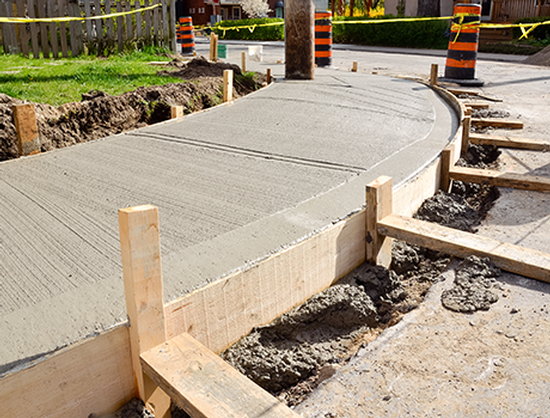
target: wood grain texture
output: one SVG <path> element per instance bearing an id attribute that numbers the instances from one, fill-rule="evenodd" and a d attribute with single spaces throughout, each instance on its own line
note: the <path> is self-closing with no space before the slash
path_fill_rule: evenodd
<path id="1" fill-rule="evenodd" d="M 378 233 L 437 251 L 441 251 L 462 258 L 472 255 L 488 257 L 501 269 L 517 274 L 547 282 L 550 282 L 550 254 L 498 241 L 494 239 L 481 236 L 442 226 L 436 224 L 398 215 L 393 214 L 378 222 Z"/>
<path id="2" fill-rule="evenodd" d="M 245 418 L 299 418 L 297 414 L 270 394 L 230 366 L 188 334 L 182 334 L 153 349 L 142 354 L 141 359 L 144 370 L 171 398 L 193 418 Z"/>
<path id="3" fill-rule="evenodd" d="M 470 143 L 485 145 L 493 145 L 499 147 L 521 149 L 541 151 L 546 151 L 550 150 L 550 142 L 542 140 L 523 138 L 517 138 L 506 136 L 479 134 L 472 133 L 470 136 Z"/>
<path id="4" fill-rule="evenodd" d="M 393 212 L 393 208 L 392 199 L 393 195 L 392 184 L 392 179 L 387 176 L 381 176 L 366 186 L 366 211 L 365 216 L 366 228 L 366 261 L 372 264 L 383 266 L 387 268 L 391 265 L 391 255 L 392 239 L 377 233 L 377 224 L 379 220 L 389 215 Z"/>
<path id="5" fill-rule="evenodd" d="M 482 127 L 492 127 L 508 129 L 523 129 L 523 122 L 515 120 L 496 119 L 484 118 L 472 118 L 471 122 L 473 126 Z"/>
<path id="6" fill-rule="evenodd" d="M 233 99 L 233 70 L 224 70 L 223 73 L 223 102 L 231 102 Z"/>
<path id="7" fill-rule="evenodd" d="M 113 412 L 136 396 L 130 353 L 128 327 L 122 326 L 66 348 L 28 368 L 0 379 L 0 398 L 2 402 L 2 416 L 12 418 L 50 418 L 87 417 L 93 414 L 100 415 Z"/>
<path id="8" fill-rule="evenodd" d="M 440 185 L 440 189 L 446 192 L 449 192 L 451 188 L 451 180 L 449 174 L 452 165 L 453 155 L 453 147 L 448 146 L 441 152 L 441 166 Z"/>
<path id="9" fill-rule="evenodd" d="M 32 155 L 40 153 L 40 143 L 36 118 L 35 107 L 33 103 L 28 104 L 15 105 L 12 107 L 14 123 L 16 130 L 18 144 L 19 156 L 25 156 Z"/>
<path id="10" fill-rule="evenodd" d="M 479 169 L 455 166 L 450 169 L 449 173 L 450 179 L 466 182 L 482 184 L 488 184 L 494 186 L 520 189 L 544 192 L 550 192 L 550 179 L 540 176 L 535 176 L 515 173 L 501 172 L 493 170 Z"/>

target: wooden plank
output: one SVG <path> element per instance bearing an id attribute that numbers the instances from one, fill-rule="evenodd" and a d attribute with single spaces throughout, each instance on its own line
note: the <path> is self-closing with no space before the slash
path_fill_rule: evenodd
<path id="1" fill-rule="evenodd" d="M 465 258 L 471 255 L 490 257 L 494 264 L 506 271 L 543 281 L 550 282 L 550 258 L 549 254 L 508 243 L 501 242 L 494 239 L 481 236 L 423 221 L 395 214 L 392 214 L 378 222 L 378 233 L 431 249 L 444 252 L 458 257 Z"/>
<path id="2" fill-rule="evenodd" d="M 103 33 L 103 19 L 98 19 L 94 21 L 96 32 L 96 44 L 97 42 L 96 49 L 98 54 L 102 56 L 104 52 Z M 102 13 L 101 8 L 101 0 L 95 0 L 94 5 L 94 15 L 99 17 Z"/>
<path id="3" fill-rule="evenodd" d="M 246 52 L 242 51 L 244 52 L 241 52 L 241 69 L 242 73 L 243 73 L 247 72 L 246 67 Z"/>
<path id="4" fill-rule="evenodd" d="M 92 25 L 92 20 L 85 20 L 86 34 L 86 38 L 88 53 L 95 53 L 95 46 L 94 39 L 92 31 L 93 26 Z M 84 9 L 85 17 L 92 17 L 90 0 L 84 0 Z"/>
<path id="5" fill-rule="evenodd" d="M 29 23 L 31 34 L 31 42 L 33 54 L 33 59 L 39 59 L 40 57 L 39 51 L 38 34 L 38 28 L 36 23 L 33 22 Z M 36 17 L 35 10 L 35 0 L 27 0 L 27 12 L 30 19 Z"/>
<path id="6" fill-rule="evenodd" d="M 366 261 L 372 264 L 383 266 L 387 268 L 391 265 L 391 255 L 392 239 L 378 234 L 376 227 L 379 220 L 391 214 L 393 210 L 393 205 L 392 198 L 393 194 L 391 177 L 385 176 L 381 176 L 366 186 L 366 216 L 365 220 L 366 224 Z"/>
<path id="7" fill-rule="evenodd" d="M 176 34 L 176 0 L 169 0 L 169 10 L 170 8 L 169 16 L 170 20 L 169 25 L 169 30 L 170 48 L 173 53 L 177 53 Z"/>
<path id="8" fill-rule="evenodd" d="M 21 47 L 21 51 L 24 56 L 28 57 L 30 52 L 29 47 L 30 36 L 27 30 L 27 25 L 19 25 L 19 34 Z M 16 0 L 17 10 L 17 17 L 26 17 L 26 11 L 25 4 L 24 0 Z"/>
<path id="9" fill-rule="evenodd" d="M 146 45 L 150 45 L 154 42 L 152 42 L 151 33 L 151 18 L 152 14 L 151 10 L 147 10 L 143 13 L 145 14 L 144 19 L 145 17 L 145 26 L 144 41 Z M 149 0 L 144 0 L 144 8 L 150 7 L 149 6 Z"/>
<path id="10" fill-rule="evenodd" d="M 105 22 L 106 27 L 107 47 L 111 53 L 114 49 L 114 18 L 108 18 Z M 112 13 L 111 6 L 111 0 L 105 0 L 105 14 L 110 14 Z"/>
<path id="11" fill-rule="evenodd" d="M 153 41 L 156 46 L 160 45 L 160 39 L 161 41 L 160 34 L 160 18 L 159 7 L 157 7 L 153 9 Z M 151 4 L 159 4 L 161 0 L 153 0 Z"/>
<path id="12" fill-rule="evenodd" d="M 130 344 L 134 374 L 140 398 L 155 410 L 155 415 L 162 417 L 169 409 L 170 399 L 143 375 L 139 358 L 140 354 L 166 341 L 160 249 L 158 211 L 156 207 L 148 205 L 119 209 L 119 229 L 126 304 L 129 321 Z"/>
<path id="13" fill-rule="evenodd" d="M 40 29 L 41 48 L 44 58 L 50 58 L 50 52 L 48 32 L 48 23 L 40 23 L 39 27 Z M 37 4 L 38 16 L 40 18 L 46 18 L 46 0 L 37 0 L 36 3 Z"/>
<path id="14" fill-rule="evenodd" d="M 121 53 L 124 51 L 124 39 L 123 22 L 123 18 L 122 16 L 118 16 L 117 18 L 116 16 L 117 28 L 117 42 L 118 52 Z M 117 13 L 123 12 L 122 11 L 122 7 L 120 2 L 119 1 L 116 5 L 116 9 Z"/>
<path id="15" fill-rule="evenodd" d="M 272 73 L 270 68 L 267 68 L 266 71 L 266 80 L 267 84 L 271 84 L 272 80 Z"/>
<path id="16" fill-rule="evenodd" d="M 233 101 L 233 70 L 224 70 L 223 75 L 223 101 L 224 103 Z"/>
<path id="17" fill-rule="evenodd" d="M 59 23 L 60 33 L 61 51 L 64 58 L 68 58 L 68 51 L 67 34 L 67 30 L 66 23 L 61 22 Z M 59 17 L 63 17 L 66 16 L 67 12 L 66 0 L 58 0 Z"/>
<path id="18" fill-rule="evenodd" d="M 496 119 L 484 118 L 472 118 L 471 122 L 473 126 L 482 127 L 492 127 L 508 129 L 523 129 L 523 122 L 515 120 Z"/>
<path id="19" fill-rule="evenodd" d="M 462 123 L 462 127 L 461 148 L 461 155 L 465 155 L 467 153 L 469 146 L 469 139 L 471 127 L 472 118 L 468 115 L 466 115 L 463 120 Z"/>
<path id="20" fill-rule="evenodd" d="M 12 106 L 14 122 L 16 130 L 18 144 L 19 156 L 25 156 L 32 155 L 40 153 L 40 142 L 36 120 L 35 105 L 31 103 Z"/>
<path id="21" fill-rule="evenodd" d="M 451 180 L 449 174 L 452 165 L 453 155 L 453 146 L 448 146 L 444 148 L 441 154 L 441 164 L 440 185 L 440 189 L 446 192 L 449 192 L 451 188 Z"/>
<path id="22" fill-rule="evenodd" d="M 79 52 L 78 48 L 77 31 L 76 22 L 74 21 L 69 22 L 70 44 L 71 51 L 72 57 L 76 57 Z M 75 16 L 75 10 L 73 0 L 68 0 L 67 6 L 67 10 L 68 16 Z"/>
<path id="23" fill-rule="evenodd" d="M 353 72 L 357 72 L 358 70 L 358 63 L 354 61 L 352 64 L 352 66 L 351 71 Z"/>
<path id="24" fill-rule="evenodd" d="M 142 364 L 145 371 L 180 407 L 193 417 L 216 418 L 220 417 L 229 418 L 240 418 L 244 417 L 255 418 L 299 418 L 297 414 L 266 391 L 258 386 L 209 350 L 188 334 L 184 333 L 141 355 Z"/>
<path id="25" fill-rule="evenodd" d="M 475 109 L 487 109 L 489 108 L 489 104 L 485 103 L 473 102 L 463 102 L 463 105 L 470 108 Z"/>
<path id="26" fill-rule="evenodd" d="M 479 92 L 470 90 L 459 89 L 453 88 L 447 88 L 447 92 L 448 91 L 456 96 L 459 95 L 465 95 L 478 96 L 479 94 Z"/>
<path id="27" fill-rule="evenodd" d="M 544 151 L 550 150 L 550 142 L 542 140 L 522 138 L 515 138 L 507 136 L 501 136 L 481 134 L 476 134 L 472 133 L 470 136 L 470 143 L 486 145 L 492 145 L 500 147 L 531 150 Z"/>
<path id="28" fill-rule="evenodd" d="M 126 39 L 129 41 L 133 40 L 134 35 L 133 34 L 132 20 L 132 16 L 133 15 L 129 14 L 125 16 L 126 24 Z M 131 4 L 129 0 L 127 0 L 125 6 L 125 11 L 127 12 L 131 12 Z"/>
<path id="29" fill-rule="evenodd" d="M 544 192 L 550 192 L 550 179 L 545 177 L 528 175 L 515 173 L 502 172 L 491 170 L 462 167 L 455 166 L 450 169 L 449 173 L 450 179 L 466 182 L 492 185 L 492 186 L 512 188 Z"/>
<path id="30" fill-rule="evenodd" d="M 128 330 L 126 326 L 119 326 L 114 329 L 69 346 L 49 356 L 36 360 L 27 367 L 10 375 L 0 378 L 0 398 L 2 402 L 2 416 L 12 418 L 46 417 L 51 418 L 102 416 L 113 412 L 135 397 L 135 388 L 130 357 Z"/>
<path id="31" fill-rule="evenodd" d="M 184 110 L 183 106 L 171 106 L 171 119 L 175 119 L 180 118 L 184 116 L 184 114 L 183 110 Z"/>
<path id="32" fill-rule="evenodd" d="M 168 14 L 167 1 L 169 0 L 161 0 L 162 5 L 161 8 L 161 12 L 162 34 L 162 42 L 163 46 L 168 47 L 169 43 L 170 43 L 169 34 L 169 18 Z"/>
<path id="33" fill-rule="evenodd" d="M 84 53 L 83 42 L 83 25 L 84 25 L 83 21 L 75 21 L 76 38 L 77 42 L 77 48 L 78 54 Z M 79 0 L 75 0 L 74 2 L 70 2 L 69 4 L 73 11 L 73 16 L 78 17 L 82 17 L 79 5 Z"/>
<path id="34" fill-rule="evenodd" d="M 430 83 L 432 86 L 436 86 L 437 85 L 438 77 L 438 65 L 436 64 L 431 64 Z"/>
<path id="35" fill-rule="evenodd" d="M 139 12 L 135 14 L 136 26 L 136 39 L 139 45 L 140 43 L 141 45 L 142 37 L 142 12 Z M 141 11 L 141 6 L 139 0 L 136 0 L 134 5 L 134 9 L 139 11 L 140 9 Z"/>
<path id="36" fill-rule="evenodd" d="M 54 59 L 59 59 L 59 46 L 57 32 L 57 23 L 53 22 L 49 24 L 49 25 L 52 54 Z M 48 0 L 47 8 L 49 17 L 54 17 L 55 15 L 54 11 L 55 11 L 56 4 L 55 0 Z"/>

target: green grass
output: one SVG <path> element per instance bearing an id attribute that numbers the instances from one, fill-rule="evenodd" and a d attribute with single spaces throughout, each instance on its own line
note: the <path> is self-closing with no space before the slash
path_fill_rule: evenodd
<path id="1" fill-rule="evenodd" d="M 119 95 L 142 86 L 162 85 L 177 82 L 184 82 L 180 79 L 155 75 L 162 68 L 147 64 L 151 61 L 171 61 L 168 57 L 160 51 L 151 50 L 111 56 L 107 58 L 100 58 L 89 56 L 55 60 L 51 59 L 31 59 L 14 55 L 0 55 L 0 92 L 19 99 L 58 106 L 67 102 L 80 101 L 82 93 L 87 93 L 91 90 L 100 90 L 112 95 Z"/>

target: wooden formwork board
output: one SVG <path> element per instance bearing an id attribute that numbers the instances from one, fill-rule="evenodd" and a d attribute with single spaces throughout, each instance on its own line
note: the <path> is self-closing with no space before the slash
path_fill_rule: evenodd
<path id="1" fill-rule="evenodd" d="M 548 141 L 524 138 L 518 138 L 503 136 L 480 134 L 471 133 L 469 137 L 469 142 L 474 144 L 489 145 L 493 145 L 499 147 L 521 149 L 539 151 L 546 151 L 550 150 L 550 144 Z"/>
<path id="2" fill-rule="evenodd" d="M 550 192 L 550 179 L 545 177 L 528 175 L 515 173 L 501 172 L 493 170 L 469 168 L 470 167 L 462 167 L 454 166 L 449 171 L 449 177 L 454 180 L 473 183 L 484 184 L 500 187 L 504 187 L 543 192 Z"/>
<path id="3" fill-rule="evenodd" d="M 473 126 L 482 127 L 491 127 L 507 129 L 523 129 L 523 122 L 515 120 L 496 119 L 484 118 L 472 118 L 471 122 Z"/>

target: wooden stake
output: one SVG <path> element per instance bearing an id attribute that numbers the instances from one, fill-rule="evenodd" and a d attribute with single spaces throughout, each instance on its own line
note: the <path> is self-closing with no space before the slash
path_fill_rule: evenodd
<path id="1" fill-rule="evenodd" d="M 233 368 L 188 334 L 183 333 L 147 352 L 142 354 L 142 364 L 147 374 L 173 398 L 175 402 L 191 416 L 205 418 L 235 417 L 290 418 L 299 418 L 300 416 L 263 389 Z"/>
<path id="2" fill-rule="evenodd" d="M 500 268 L 517 274 L 547 282 L 550 282 L 550 255 L 542 252 L 511 244 L 498 241 L 494 239 L 446 227 L 440 225 L 395 214 L 392 214 L 378 222 L 378 233 L 434 250 L 444 252 L 461 258 L 465 258 L 471 255 L 475 255 L 483 257 L 490 257 L 494 264 Z"/>
<path id="3" fill-rule="evenodd" d="M 453 150 L 452 146 L 448 146 L 443 149 L 441 156 L 441 162 L 440 185 L 440 189 L 446 192 L 449 192 L 451 188 L 451 182 L 449 172 L 451 168 L 452 162 Z"/>
<path id="4" fill-rule="evenodd" d="M 288 17 L 285 21 L 285 77 L 291 79 L 314 79 L 314 43 L 315 39 L 314 32 L 314 8 L 312 0 L 287 0 L 285 3 L 285 15 Z"/>
<path id="5" fill-rule="evenodd" d="M 455 166 L 450 169 L 449 174 L 450 178 L 460 181 L 473 183 L 486 184 L 499 187 L 506 187 L 520 189 L 543 192 L 550 192 L 550 179 L 545 177 L 527 175 L 515 173 L 498 172 L 500 171 Z"/>
<path id="6" fill-rule="evenodd" d="M 497 136 L 481 134 L 472 134 L 470 136 L 470 143 L 486 145 L 493 145 L 499 147 L 522 149 L 541 151 L 550 151 L 550 142 L 541 140 L 522 138 L 514 138 L 506 136 Z"/>
<path id="7" fill-rule="evenodd" d="M 352 65 L 352 67 L 351 71 L 353 72 L 357 72 L 358 70 L 358 63 L 354 61 Z"/>
<path id="8" fill-rule="evenodd" d="M 183 106 L 171 106 L 171 118 L 174 119 L 183 117 Z"/>
<path id="9" fill-rule="evenodd" d="M 218 37 L 215 33 L 211 33 L 210 38 L 210 61 L 214 62 L 218 60 L 218 50 L 217 52 L 218 46 Z"/>
<path id="10" fill-rule="evenodd" d="M 437 86 L 438 74 L 438 65 L 436 64 L 431 64 L 430 85 Z"/>
<path id="11" fill-rule="evenodd" d="M 150 205 L 144 205 L 119 210 L 119 228 L 124 282 L 127 311 L 130 325 L 129 329 L 132 363 L 139 396 L 145 403 L 147 407 L 153 410 L 156 417 L 170 417 L 170 399 L 148 378 L 143 374 L 140 361 L 140 354 L 166 341 L 162 283 L 159 235 L 158 208 Z"/>
<path id="12" fill-rule="evenodd" d="M 247 71 L 246 68 L 246 54 L 245 52 L 241 52 L 241 70 L 243 73 Z"/>
<path id="13" fill-rule="evenodd" d="M 24 156 L 32 155 L 40 153 L 40 143 L 37 126 L 35 108 L 34 104 L 23 104 L 21 105 L 14 105 L 12 108 L 14 120 L 17 136 L 19 155 Z"/>
<path id="14" fill-rule="evenodd" d="M 471 124 L 471 116 L 465 116 L 463 120 L 462 127 L 462 134 L 461 151 L 461 155 L 463 155 L 468 151 L 469 143 L 469 139 Z"/>
<path id="15" fill-rule="evenodd" d="M 233 100 L 233 70 L 224 70 L 223 75 L 223 102 L 229 102 Z"/>
<path id="16" fill-rule="evenodd" d="M 523 129 L 523 122 L 515 120 L 494 119 L 476 118 L 472 119 L 471 123 L 476 126 L 481 127 L 492 127 L 508 129 Z"/>
<path id="17" fill-rule="evenodd" d="M 377 222 L 392 213 L 392 181 L 391 177 L 385 176 L 381 176 L 367 185 L 366 190 L 366 261 L 372 264 L 389 267 L 391 263 L 391 255 L 392 239 L 379 234 L 377 230 Z"/>
<path id="18" fill-rule="evenodd" d="M 266 77 L 268 86 L 270 83 L 271 85 L 272 79 L 271 69 L 269 67 L 266 71 Z"/>

